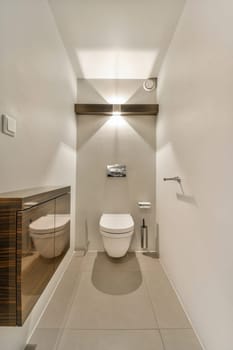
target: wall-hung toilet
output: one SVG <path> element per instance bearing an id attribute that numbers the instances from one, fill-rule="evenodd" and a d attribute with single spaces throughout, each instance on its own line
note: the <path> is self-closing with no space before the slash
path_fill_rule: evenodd
<path id="1" fill-rule="evenodd" d="M 104 248 L 108 255 L 115 258 L 122 257 L 126 254 L 129 248 L 134 231 L 134 222 L 132 216 L 129 214 L 103 214 L 100 219 L 99 225 L 100 229 L 100 233 L 102 236 Z"/>
<path id="2" fill-rule="evenodd" d="M 69 240 L 70 222 L 70 215 L 66 214 L 60 214 L 54 215 L 49 215 L 43 216 L 38 219 L 34 221 L 29 225 L 29 229 L 30 235 L 33 241 L 35 248 L 39 253 L 39 254 L 45 258 L 53 258 L 61 255 L 64 250 L 68 244 Z"/>

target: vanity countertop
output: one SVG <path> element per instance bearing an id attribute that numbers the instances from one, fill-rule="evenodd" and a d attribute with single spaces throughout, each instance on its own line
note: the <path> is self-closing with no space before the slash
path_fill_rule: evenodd
<path id="1" fill-rule="evenodd" d="M 15 208 L 15 210 L 22 210 L 42 202 L 46 201 L 64 194 L 70 191 L 70 186 L 45 186 L 43 187 L 38 187 L 13 191 L 2 193 L 0 193 L 0 207 L 3 206 L 11 207 L 12 209 Z"/>

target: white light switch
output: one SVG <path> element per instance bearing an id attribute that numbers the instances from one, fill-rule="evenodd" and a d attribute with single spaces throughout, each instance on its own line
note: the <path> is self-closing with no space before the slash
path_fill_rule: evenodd
<path id="1" fill-rule="evenodd" d="M 16 120 L 14 118 L 7 115 L 2 115 L 2 132 L 10 136 L 14 137 L 16 133 Z"/>

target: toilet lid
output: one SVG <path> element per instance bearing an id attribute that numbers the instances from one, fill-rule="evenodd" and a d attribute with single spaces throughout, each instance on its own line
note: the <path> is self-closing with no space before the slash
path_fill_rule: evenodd
<path id="1" fill-rule="evenodd" d="M 53 214 L 49 215 L 43 216 L 36 220 L 32 222 L 29 226 L 30 232 L 35 233 L 39 233 L 43 234 L 48 233 L 53 233 L 53 232 L 62 230 L 67 224 L 70 220 L 70 215 L 66 214 L 62 214 L 54 215 Z"/>
<path id="2" fill-rule="evenodd" d="M 113 233 L 125 233 L 130 231 L 134 229 L 134 222 L 132 216 L 129 214 L 104 214 L 101 216 L 100 223 L 100 229 L 104 231 L 104 232 Z"/>

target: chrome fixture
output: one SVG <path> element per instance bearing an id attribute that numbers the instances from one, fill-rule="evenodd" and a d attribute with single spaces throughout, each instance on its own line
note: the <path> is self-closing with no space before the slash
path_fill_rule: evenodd
<path id="1" fill-rule="evenodd" d="M 139 201 L 138 203 L 138 207 L 141 209 L 150 209 L 151 207 L 151 202 Z"/>
<path id="2" fill-rule="evenodd" d="M 107 176 L 110 177 L 126 177 L 126 166 L 124 165 L 115 164 L 113 165 L 107 165 Z"/>
<path id="3" fill-rule="evenodd" d="M 147 249 L 148 247 L 148 228 L 146 224 L 145 223 L 145 219 L 143 219 L 143 222 L 141 228 L 141 248 L 143 249 Z"/>
<path id="4" fill-rule="evenodd" d="M 174 176 L 176 177 L 165 178 L 162 180 L 167 181 L 175 181 L 179 183 L 180 185 L 181 183 L 181 178 L 178 176 Z"/>
<path id="5" fill-rule="evenodd" d="M 157 79 L 155 78 L 148 78 L 150 79 L 146 79 L 143 83 L 143 87 L 145 91 L 149 92 L 153 91 L 156 87 L 157 83 Z"/>

